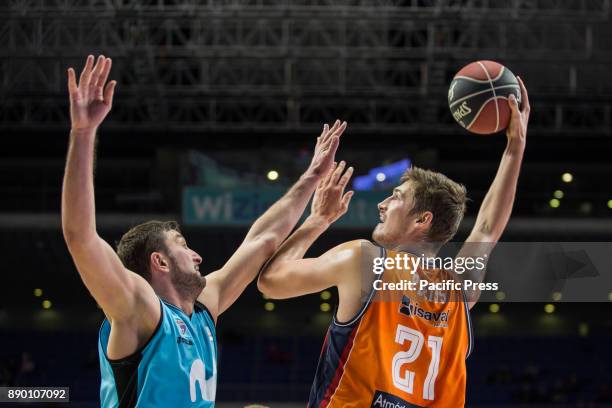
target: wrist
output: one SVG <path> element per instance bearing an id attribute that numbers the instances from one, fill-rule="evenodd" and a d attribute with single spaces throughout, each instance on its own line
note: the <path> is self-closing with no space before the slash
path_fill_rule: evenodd
<path id="1" fill-rule="evenodd" d="M 321 177 L 321 175 L 317 174 L 313 169 L 309 167 L 302 175 L 300 178 L 303 182 L 316 184 L 320 181 Z"/>
<path id="2" fill-rule="evenodd" d="M 74 127 L 74 125 L 71 129 L 70 133 L 76 135 L 95 135 L 97 131 L 97 127 Z"/>
<path id="3" fill-rule="evenodd" d="M 526 143 L 524 138 L 511 138 L 510 140 L 509 138 L 506 148 L 506 152 L 513 154 L 522 154 L 524 151 Z"/>
<path id="4" fill-rule="evenodd" d="M 321 215 L 317 214 L 310 214 L 304 222 L 304 225 L 320 230 L 326 230 L 330 225 L 330 223 L 327 218 Z"/>

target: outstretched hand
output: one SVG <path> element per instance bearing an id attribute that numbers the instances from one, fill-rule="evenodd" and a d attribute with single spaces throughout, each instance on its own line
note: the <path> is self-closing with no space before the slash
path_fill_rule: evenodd
<path id="1" fill-rule="evenodd" d="M 326 176 L 329 172 L 334 162 L 335 155 L 339 144 L 339 138 L 345 130 L 348 123 L 337 120 L 331 128 L 326 124 L 324 126 L 321 135 L 317 138 L 317 142 L 312 160 L 308 170 L 309 173 L 320 179 Z"/>
<path id="2" fill-rule="evenodd" d="M 346 163 L 342 160 L 338 165 L 334 164 L 324 179 L 320 181 L 315 192 L 311 208 L 311 216 L 316 217 L 322 220 L 327 224 L 330 225 L 347 212 L 350 201 L 354 193 L 353 191 L 344 192 L 353 172 L 353 167 L 349 167 L 345 172 Z"/>
<path id="3" fill-rule="evenodd" d="M 526 141 L 527 129 L 530 113 L 530 105 L 527 90 L 521 78 L 517 77 L 521 91 L 522 107 L 523 108 L 519 109 L 518 102 L 514 94 L 510 94 L 508 101 L 511 112 L 511 119 L 506 133 L 509 141 L 517 141 L 524 142 Z"/>
<path id="4" fill-rule="evenodd" d="M 68 70 L 68 88 L 70 96 L 70 110 L 72 126 L 72 130 L 89 129 L 95 129 L 100 125 L 111 109 L 116 81 L 111 81 L 107 84 L 112 62 L 110 58 L 106 58 L 102 55 L 99 56 L 95 65 L 93 56 L 89 54 L 77 85 L 75 70 L 71 66 Z"/>

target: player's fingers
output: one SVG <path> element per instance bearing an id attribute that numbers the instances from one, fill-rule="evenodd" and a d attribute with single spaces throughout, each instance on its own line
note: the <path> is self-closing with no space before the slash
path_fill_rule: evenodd
<path id="1" fill-rule="evenodd" d="M 106 58 L 103 65 L 102 69 L 97 81 L 97 86 L 98 86 L 102 88 L 105 86 L 107 80 L 112 66 L 112 62 L 111 58 Z"/>
<path id="2" fill-rule="evenodd" d="M 328 142 L 333 136 L 337 129 L 340 125 L 341 124 L 339 120 L 336 120 L 332 126 L 329 130 L 325 138 L 324 137 L 324 142 Z"/>
<path id="3" fill-rule="evenodd" d="M 104 90 L 103 97 L 103 103 L 109 106 L 112 106 L 113 96 L 114 98 L 114 92 L 116 85 L 116 81 L 113 80 L 107 84 Z"/>
<path id="4" fill-rule="evenodd" d="M 352 175 L 354 170 L 352 166 L 346 170 L 340 179 L 338 183 L 338 185 L 342 187 L 342 189 L 344 189 L 348 183 Z"/>
<path id="5" fill-rule="evenodd" d="M 330 129 L 323 142 L 325 144 L 331 145 L 332 142 L 334 138 L 339 139 L 339 138 L 346 127 L 346 122 L 340 123 L 342 122 L 337 121 L 336 122 L 332 128 Z"/>
<path id="6" fill-rule="evenodd" d="M 335 136 L 322 146 L 323 158 L 323 160 L 333 159 L 335 156 L 339 143 L 339 138 Z"/>
<path id="7" fill-rule="evenodd" d="M 352 196 L 353 198 L 354 192 L 355 191 L 347 191 L 342 198 L 341 202 L 342 208 L 343 213 L 345 213 L 348 209 Z"/>
<path id="8" fill-rule="evenodd" d="M 521 77 L 517 77 L 521 91 L 522 104 L 523 108 L 522 111 L 527 115 L 529 115 L 530 111 L 530 104 L 527 90 L 523 81 Z"/>
<path id="9" fill-rule="evenodd" d="M 337 185 L 340 178 L 345 169 L 346 163 L 345 161 L 341 161 L 333 173 L 330 182 L 332 186 Z"/>
<path id="10" fill-rule="evenodd" d="M 79 87 L 87 87 L 89 82 L 89 79 L 93 65 L 94 59 L 93 55 L 89 55 L 87 58 L 86 63 L 81 73 L 79 80 Z"/>
<path id="11" fill-rule="evenodd" d="M 520 116 L 518 105 L 516 98 L 514 94 L 510 94 L 508 98 L 508 101 L 511 112 L 512 118 L 516 118 L 516 117 Z"/>
<path id="12" fill-rule="evenodd" d="M 347 122 L 342 122 L 339 126 L 334 133 L 334 136 L 338 136 L 339 137 L 343 134 L 347 127 Z"/>
<path id="13" fill-rule="evenodd" d="M 330 183 L 331 178 L 338 164 L 337 162 L 333 162 L 332 166 L 330 168 L 327 173 L 322 179 L 317 186 L 317 189 L 321 189 L 329 185 Z"/>
<path id="14" fill-rule="evenodd" d="M 322 145 L 326 135 L 329 130 L 329 125 L 324 123 L 322 131 L 320 135 L 317 139 L 317 142 L 315 148 L 316 149 L 320 147 Z"/>
<path id="15" fill-rule="evenodd" d="M 68 75 L 68 87 L 69 93 L 71 98 L 75 99 L 77 97 L 78 91 L 78 87 L 76 81 L 76 75 L 74 70 L 71 66 L 67 71 Z"/>
<path id="16" fill-rule="evenodd" d="M 91 73 L 89 84 L 92 88 L 98 86 L 98 81 L 104 66 L 105 62 L 105 57 L 101 54 L 97 59 L 96 63 Z"/>

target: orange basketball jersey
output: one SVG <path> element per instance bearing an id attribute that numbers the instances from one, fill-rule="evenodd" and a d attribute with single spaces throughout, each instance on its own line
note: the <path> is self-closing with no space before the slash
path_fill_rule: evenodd
<path id="1" fill-rule="evenodd" d="M 322 350 L 308 404 L 308 408 L 385 407 L 463 407 L 465 400 L 466 370 L 465 361 L 471 352 L 473 343 L 469 309 L 462 290 L 455 287 L 432 290 L 430 285 L 419 290 L 419 281 L 424 280 L 428 283 L 442 283 L 453 279 L 450 273 L 441 269 L 418 268 L 413 274 L 404 269 L 385 269 L 358 315 L 351 322 L 341 323 L 334 318 L 328 330 Z M 400 290 L 382 289 L 383 284 L 405 284 L 409 281 L 415 282 L 414 287 L 407 287 Z M 398 253 L 381 249 L 381 255 L 394 259 Z"/>

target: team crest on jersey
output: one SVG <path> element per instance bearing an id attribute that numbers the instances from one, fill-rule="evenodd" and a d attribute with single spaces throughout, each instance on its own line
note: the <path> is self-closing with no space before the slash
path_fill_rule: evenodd
<path id="1" fill-rule="evenodd" d="M 426 310 L 419 306 L 419 303 L 411 303 L 411 299 L 406 296 L 402 296 L 402 302 L 400 306 L 399 312 L 407 316 L 413 316 L 418 317 L 427 321 L 435 327 L 448 327 L 448 323 L 450 315 L 450 310 L 442 312 L 431 312 Z"/>
<path id="2" fill-rule="evenodd" d="M 177 339 L 177 343 L 179 344 L 183 343 L 189 345 L 193 345 L 193 342 L 190 337 L 187 326 L 183 320 L 177 317 L 175 317 L 175 322 L 179 330 L 179 336 Z"/>
<path id="3" fill-rule="evenodd" d="M 176 316 L 175 320 L 181 336 L 185 336 L 185 335 L 187 331 L 187 327 L 183 320 L 177 317 Z"/>

